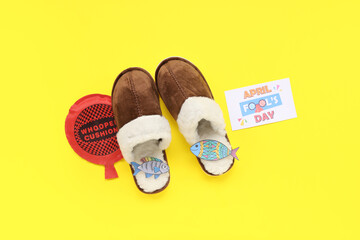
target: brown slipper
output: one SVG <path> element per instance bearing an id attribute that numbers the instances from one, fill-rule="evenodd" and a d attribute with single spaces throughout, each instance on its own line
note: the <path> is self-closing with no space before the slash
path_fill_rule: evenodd
<path id="1" fill-rule="evenodd" d="M 236 150 L 231 151 L 231 146 L 225 130 L 225 124 L 222 112 L 219 105 L 215 102 L 210 89 L 204 77 L 198 68 L 193 64 L 187 60 L 179 57 L 171 57 L 162 61 L 157 68 L 155 74 L 156 84 L 161 97 L 169 111 L 177 122 L 180 131 L 190 145 L 192 145 L 191 151 L 196 155 L 203 170 L 210 175 L 220 175 L 225 173 L 233 166 L 234 160 L 233 154 Z M 215 161 L 204 160 L 206 159 L 200 155 L 194 153 L 193 148 L 197 147 L 197 143 L 202 144 L 201 147 L 206 147 L 209 143 L 209 139 L 214 143 L 213 147 L 219 146 L 223 148 L 226 153 L 223 158 L 219 159 L 219 150 L 217 154 L 218 159 Z M 203 148 L 200 153 L 203 154 Z"/>
<path id="2" fill-rule="evenodd" d="M 117 134 L 117 139 L 124 158 L 130 165 L 137 186 L 143 193 L 154 193 L 162 191 L 168 185 L 170 178 L 170 174 L 166 156 L 165 149 L 169 146 L 171 139 L 171 133 L 169 123 L 162 115 L 159 102 L 159 97 L 152 77 L 147 71 L 141 68 L 130 68 L 125 70 L 116 78 L 112 91 L 112 105 L 116 124 L 119 130 Z"/>

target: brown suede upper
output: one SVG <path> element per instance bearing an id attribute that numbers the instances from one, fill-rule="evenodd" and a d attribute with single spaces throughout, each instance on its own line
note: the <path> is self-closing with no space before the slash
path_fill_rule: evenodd
<path id="1" fill-rule="evenodd" d="M 199 69 L 190 62 L 185 59 L 176 57 L 172 57 L 164 60 L 158 67 L 155 74 L 155 77 L 158 90 L 165 104 L 176 121 L 182 105 L 187 98 L 195 96 L 199 96 L 208 97 L 213 99 L 211 91 L 205 79 Z"/>
<path id="2" fill-rule="evenodd" d="M 112 107 L 116 124 L 119 129 L 127 123 L 143 115 L 162 115 L 159 102 L 159 98 L 154 81 L 150 74 L 145 70 L 141 68 L 129 68 L 120 73 L 113 86 L 112 95 Z"/>
<path id="3" fill-rule="evenodd" d="M 158 67 L 155 74 L 156 84 L 161 97 L 169 111 L 176 121 L 183 104 L 187 98 L 198 96 L 206 97 L 214 99 L 211 91 L 204 77 L 198 68 L 186 59 L 175 57 L 170 57 L 170 58 L 163 60 Z M 203 164 L 197 156 L 197 158 L 199 163 L 204 171 L 210 175 L 214 175 L 206 170 Z M 226 133 L 225 137 L 230 142 Z M 233 162 L 227 171 L 233 166 Z"/>
<path id="4" fill-rule="evenodd" d="M 119 74 L 114 83 L 112 91 L 112 106 L 116 125 L 120 129 L 127 123 L 141 116 L 148 115 L 162 115 L 160 107 L 159 98 L 154 81 L 150 74 L 145 69 L 134 67 L 125 70 Z M 153 192 L 145 192 L 139 185 L 134 175 L 133 177 L 136 185 L 140 191 L 149 194 L 160 192 L 168 186 L 170 180 L 170 176 L 164 187 Z M 165 161 L 167 162 L 167 158 L 165 150 L 163 150 L 163 156 Z M 134 173 L 134 169 L 129 164 L 132 173 Z"/>

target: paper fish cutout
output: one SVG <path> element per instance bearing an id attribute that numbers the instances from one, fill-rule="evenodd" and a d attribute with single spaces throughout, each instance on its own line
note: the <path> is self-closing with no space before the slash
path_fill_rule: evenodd
<path id="1" fill-rule="evenodd" d="M 134 176 L 141 171 L 142 171 L 146 174 L 146 178 L 150 178 L 153 174 L 155 179 L 157 179 L 160 175 L 169 171 L 169 167 L 166 162 L 154 157 L 146 157 L 141 159 L 142 164 L 141 165 L 135 162 L 131 162 L 131 164 L 134 168 L 134 170 L 135 170 L 133 174 Z"/>
<path id="2" fill-rule="evenodd" d="M 230 155 L 239 160 L 236 154 L 239 148 L 234 149 L 230 150 L 223 144 L 222 143 L 215 140 L 203 140 L 198 142 L 191 146 L 190 150 L 193 154 L 202 159 L 207 160 L 213 161 L 222 159 Z"/>

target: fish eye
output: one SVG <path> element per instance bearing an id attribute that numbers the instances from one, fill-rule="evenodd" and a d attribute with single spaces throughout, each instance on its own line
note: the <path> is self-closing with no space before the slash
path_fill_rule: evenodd
<path id="1" fill-rule="evenodd" d="M 196 144 L 195 147 L 198 147 L 198 144 Z"/>

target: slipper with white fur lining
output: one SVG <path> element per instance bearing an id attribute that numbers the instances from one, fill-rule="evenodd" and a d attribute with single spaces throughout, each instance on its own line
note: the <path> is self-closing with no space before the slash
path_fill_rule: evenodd
<path id="1" fill-rule="evenodd" d="M 180 131 L 191 146 L 191 152 L 195 154 L 203 170 L 210 175 L 221 175 L 228 171 L 234 164 L 234 158 L 237 158 L 236 153 L 237 149 L 232 149 L 225 129 L 225 123 L 220 106 L 215 102 L 211 91 L 204 77 L 198 68 L 193 64 L 187 60 L 179 57 L 171 57 L 162 61 L 157 68 L 155 73 L 156 85 L 163 100 L 169 111 L 177 122 Z"/>
<path id="2" fill-rule="evenodd" d="M 134 177 L 135 182 L 140 191 L 147 193 L 156 193 L 165 189 L 169 183 L 170 175 L 165 149 L 169 146 L 171 139 L 171 130 L 168 122 L 162 115 L 159 102 L 159 97 L 152 77 L 147 71 L 141 68 L 129 68 L 120 73 L 113 86 L 112 95 L 112 105 L 116 124 L 119 129 L 117 134 L 117 138 L 120 148 L 125 160 L 129 163 Z"/>

